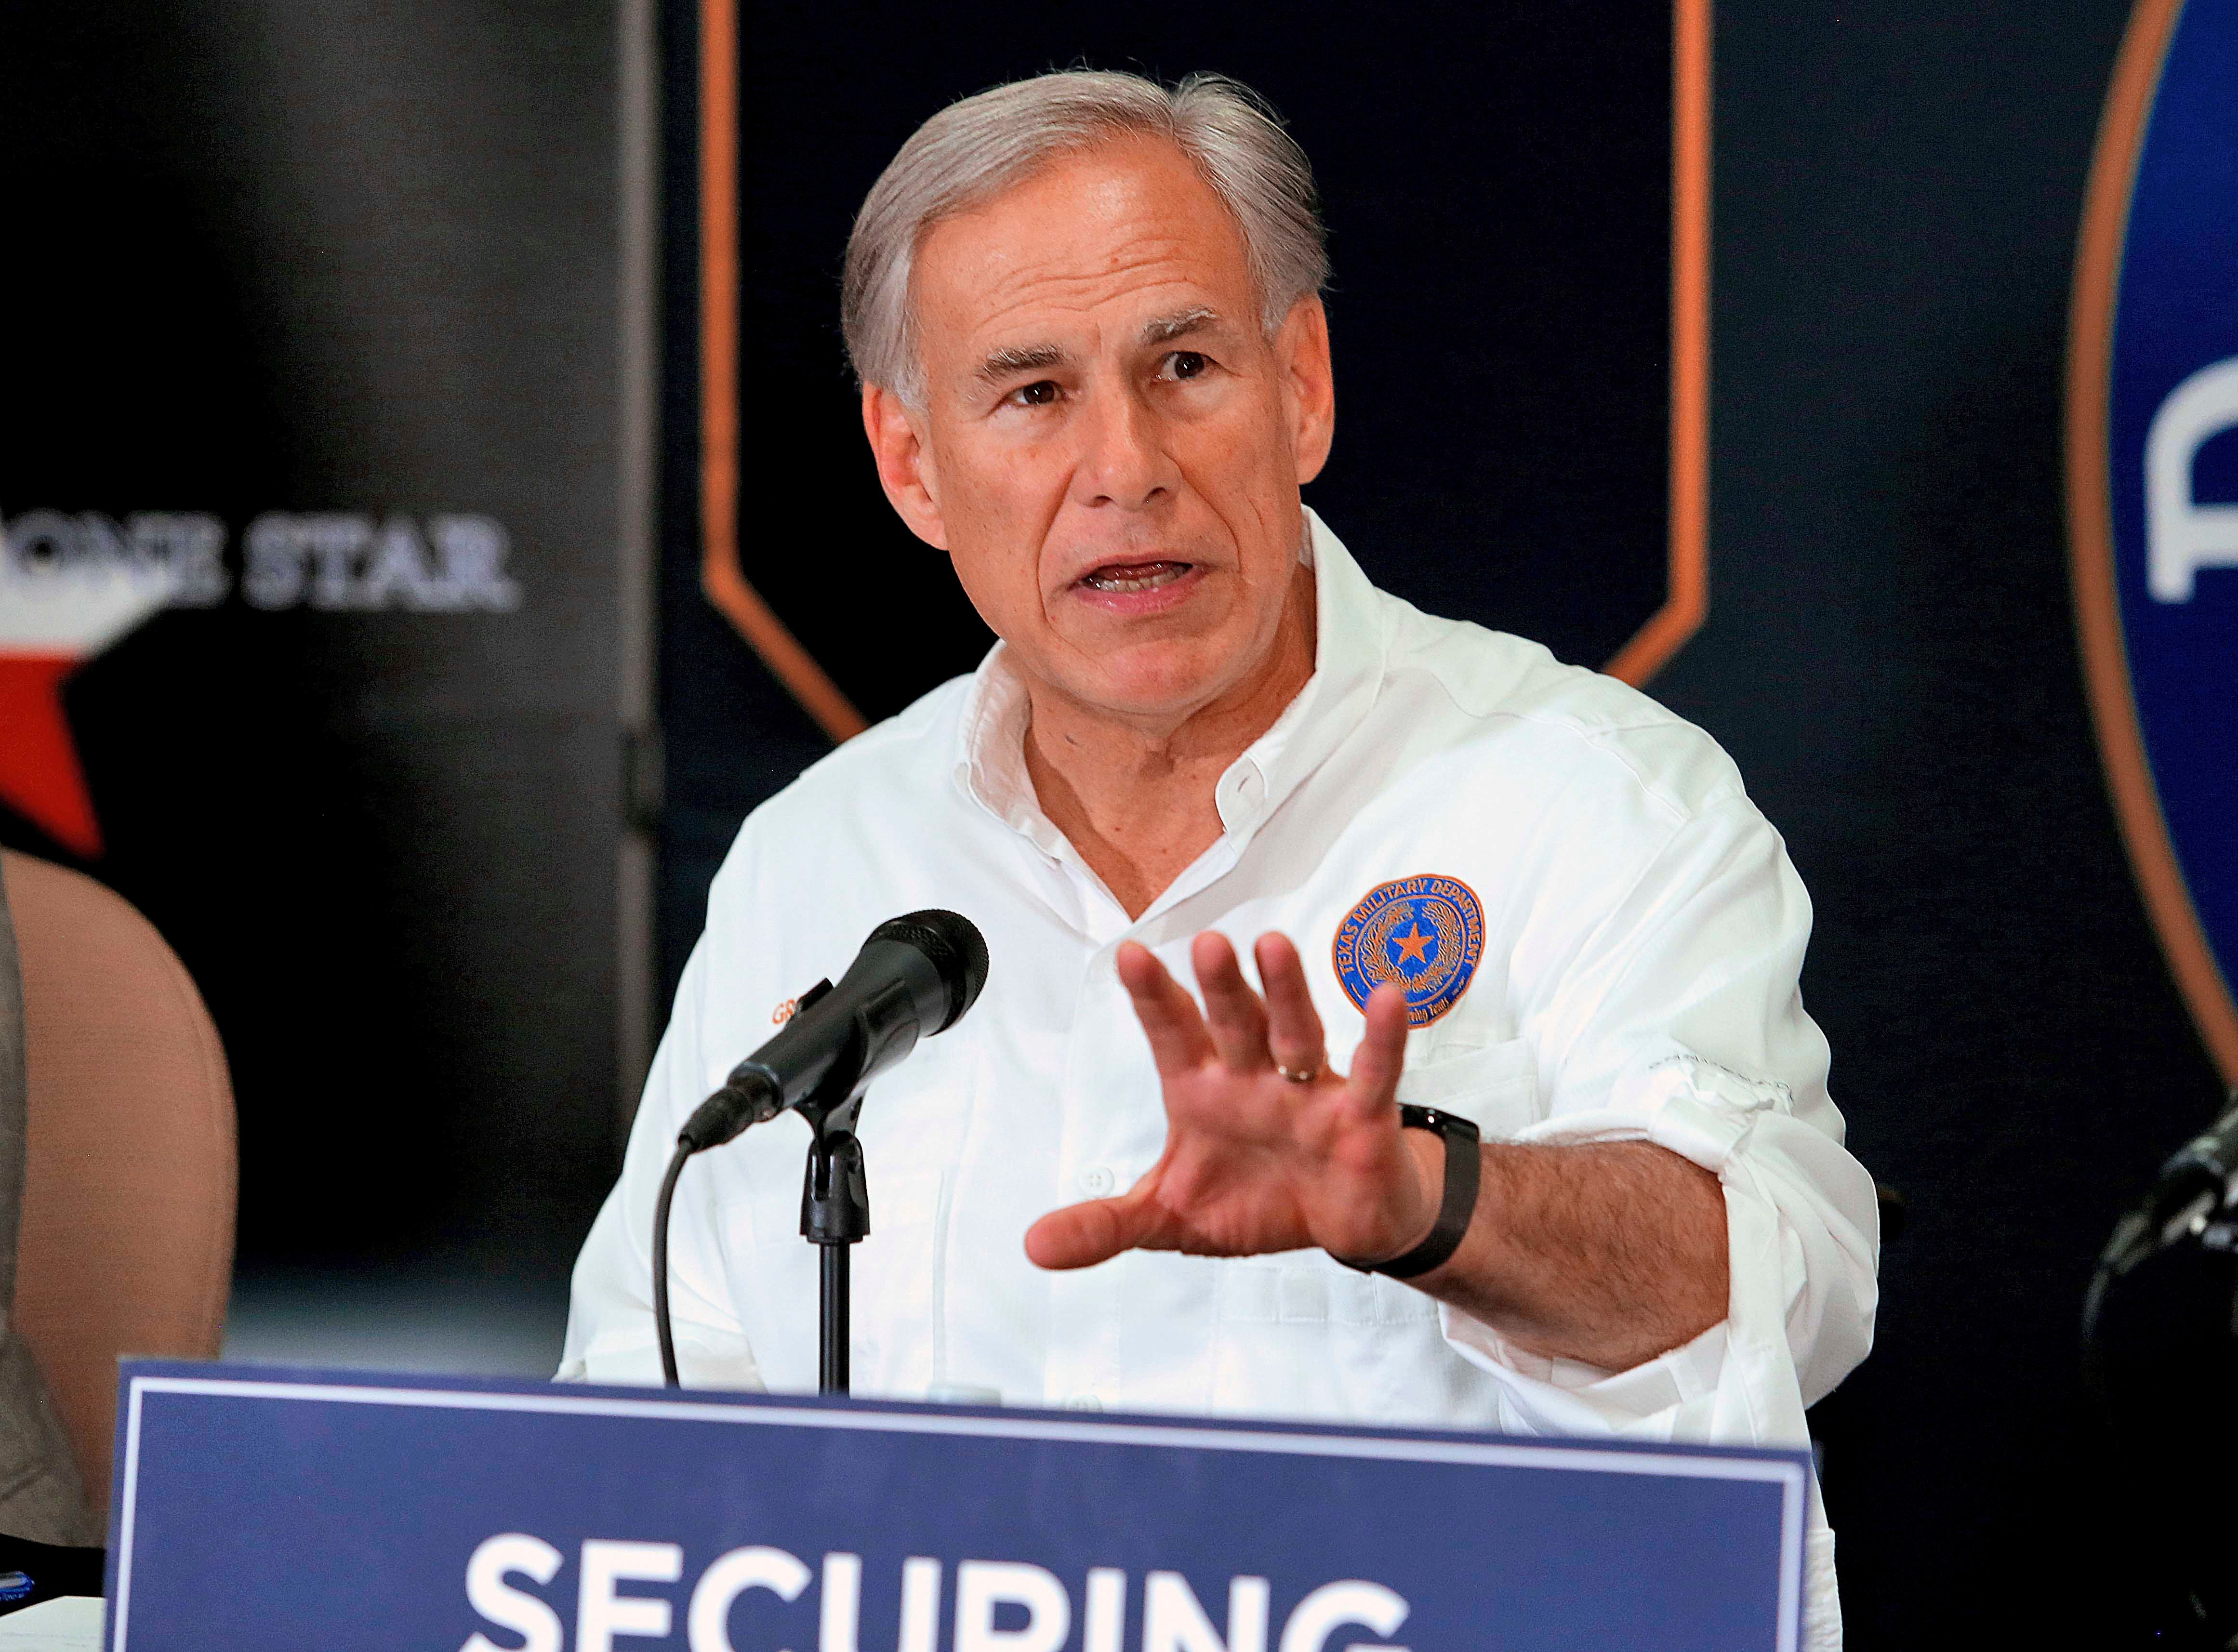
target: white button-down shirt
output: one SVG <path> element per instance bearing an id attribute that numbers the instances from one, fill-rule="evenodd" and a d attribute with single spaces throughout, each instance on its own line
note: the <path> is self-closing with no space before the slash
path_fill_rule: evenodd
<path id="1" fill-rule="evenodd" d="M 561 1378 L 657 1383 L 648 1262 L 654 1197 L 680 1124 L 817 978 L 839 976 L 877 922 L 916 908 L 953 909 L 984 931 L 992 967 L 977 1008 L 875 1083 L 862 1112 L 872 1232 L 855 1254 L 851 1362 L 857 1393 L 913 1398 L 963 1387 L 1029 1405 L 1259 1415 L 1734 1443 L 1803 1444 L 1805 1406 L 1831 1389 L 1868 1351 L 1877 1297 L 1877 1206 L 1827 1091 L 1828 1047 L 1797 992 L 1811 909 L 1779 840 L 1709 737 L 1608 677 L 1559 664 L 1535 644 L 1425 614 L 1375 588 L 1316 518 L 1317 669 L 1277 723 L 1223 774 L 1215 794 L 1223 836 L 1134 920 L 1041 811 L 1022 756 L 1028 699 L 1003 651 L 833 753 L 750 816 L 719 875 L 649 1080 L 622 1173 L 578 1263 Z M 1353 1272 L 1317 1251 L 1226 1260 L 1136 1251 L 1076 1273 L 1039 1271 L 1022 1250 L 1026 1226 L 1051 1208 L 1122 1190 L 1158 1160 L 1167 1128 L 1152 1058 L 1113 965 L 1121 942 L 1139 941 L 1186 983 L 1189 939 L 1217 928 L 1246 960 L 1258 935 L 1282 931 L 1303 953 L 1333 1065 L 1345 1067 L 1365 1027 L 1331 956 L 1344 918 L 1377 885 L 1424 873 L 1464 883 L 1483 908 L 1481 955 L 1458 1000 L 1409 1036 L 1400 1097 L 1472 1118 L 1490 1140 L 1653 1140 L 1717 1173 L 1725 1193 L 1731 1266 L 1729 1316 L 1693 1342 L 1624 1372 L 1537 1357 L 1398 1280 Z M 805 1125 L 782 1118 L 692 1162 L 675 1197 L 670 1266 L 679 1358 L 686 1383 L 813 1390 L 818 1317 L 817 1252 L 798 1234 Z M 1812 1497 L 1807 1645 L 1838 1645 L 1831 1540 Z"/>

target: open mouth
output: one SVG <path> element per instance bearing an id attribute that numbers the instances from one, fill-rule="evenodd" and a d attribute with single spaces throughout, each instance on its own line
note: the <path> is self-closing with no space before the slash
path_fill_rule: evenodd
<path id="1" fill-rule="evenodd" d="M 1080 583 L 1093 590 L 1106 593 L 1129 594 L 1157 589 L 1183 578 L 1195 565 L 1184 561 L 1156 560 L 1145 562 L 1102 565 L 1082 577 Z"/>

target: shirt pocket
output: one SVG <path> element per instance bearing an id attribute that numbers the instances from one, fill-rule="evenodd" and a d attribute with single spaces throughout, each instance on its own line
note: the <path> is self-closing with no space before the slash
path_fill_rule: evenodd
<path id="1" fill-rule="evenodd" d="M 1497 1424 L 1497 1403 L 1486 1380 L 1445 1341 L 1436 1300 L 1400 1280 L 1349 1270 L 1319 1251 L 1229 1260 L 1220 1265 L 1211 1409 L 1385 1422 Z M 1446 1049 L 1409 1063 L 1398 1086 L 1399 1100 L 1466 1117 L 1489 1140 L 1509 1138 L 1536 1120 L 1536 1061 L 1527 1040 Z"/>
<path id="2" fill-rule="evenodd" d="M 1410 1064 L 1403 1070 L 1396 1092 L 1400 1102 L 1432 1107 L 1470 1120 L 1486 1140 L 1510 1138 L 1539 1120 L 1536 1058 L 1527 1040 L 1515 1040 L 1488 1046 L 1441 1050 L 1428 1059 Z"/>
<path id="3" fill-rule="evenodd" d="M 1437 1301 L 1400 1280 L 1352 1270 L 1318 1251 L 1223 1261 L 1216 1295 L 1218 1317 L 1208 1410 L 1223 1412 L 1395 1424 L 1491 1424 L 1496 1413 L 1471 1404 L 1472 1371 L 1444 1340 Z"/>
<path id="4" fill-rule="evenodd" d="M 1321 1252 L 1311 1251 L 1222 1262 L 1217 1292 L 1218 1332 L 1210 1398 L 1213 1409 L 1389 1422 L 1461 1421 L 1490 1424 L 1497 1414 L 1473 1371 L 1444 1339 L 1436 1300 L 1400 1280 L 1347 1269 Z M 1397 1088 L 1400 1100 L 1467 1117 L 1488 1140 L 1511 1136 L 1534 1120 L 1536 1107 L 1535 1059 L 1526 1040 L 1445 1050 L 1408 1065 Z"/>

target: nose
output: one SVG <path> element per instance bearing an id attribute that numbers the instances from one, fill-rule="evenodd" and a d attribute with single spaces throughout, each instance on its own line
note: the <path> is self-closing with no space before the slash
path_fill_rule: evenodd
<path id="1" fill-rule="evenodd" d="M 1078 426 L 1083 444 L 1074 474 L 1075 501 L 1089 506 L 1114 506 L 1129 511 L 1143 510 L 1170 499 L 1179 479 L 1178 470 L 1165 445 L 1162 421 L 1140 395 L 1127 390 L 1093 397 Z"/>

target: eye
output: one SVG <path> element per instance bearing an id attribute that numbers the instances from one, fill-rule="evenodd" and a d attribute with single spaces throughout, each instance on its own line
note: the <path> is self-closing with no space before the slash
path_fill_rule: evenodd
<path id="1" fill-rule="evenodd" d="M 1185 380 L 1201 376 L 1210 364 L 1202 354 L 1192 351 L 1174 352 L 1168 359 L 1169 370 L 1172 377 Z"/>
<path id="2" fill-rule="evenodd" d="M 1053 405 L 1060 393 L 1059 387 L 1053 380 L 1040 380 L 1020 387 L 1012 393 L 1012 398 L 1022 405 L 1038 407 Z"/>

